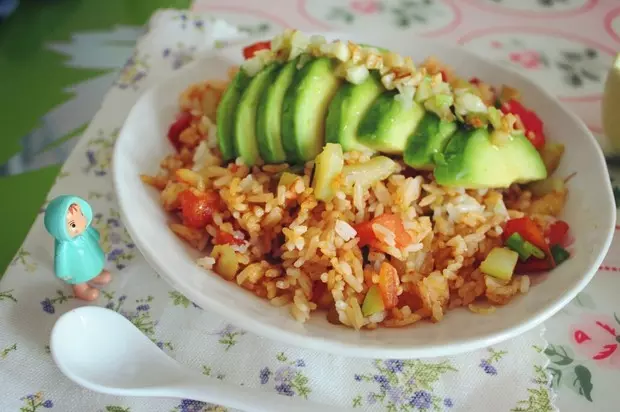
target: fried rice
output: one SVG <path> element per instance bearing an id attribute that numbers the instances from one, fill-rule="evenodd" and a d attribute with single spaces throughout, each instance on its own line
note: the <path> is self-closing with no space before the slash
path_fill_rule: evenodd
<path id="1" fill-rule="evenodd" d="M 529 216 L 544 229 L 553 223 L 563 207 L 566 192 L 538 199 L 517 184 L 505 190 L 471 190 L 441 187 L 434 180 L 432 173 L 413 170 L 398 160 L 400 170 L 364 189 L 358 185 L 351 191 L 338 190 L 331 201 L 320 201 L 315 198 L 311 184 L 314 162 L 310 160 L 291 180 L 282 179 L 283 172 L 290 170 L 289 164 L 247 166 L 240 160 L 225 165 L 218 151 L 213 121 L 218 102 L 228 83 L 221 81 L 207 81 L 190 86 L 179 98 L 180 110 L 191 113 L 191 124 L 180 134 L 178 151 L 161 161 L 162 172 L 155 176 L 142 176 L 143 181 L 159 190 L 162 207 L 172 215 L 170 230 L 204 254 L 196 263 L 279 307 L 287 307 L 296 321 L 306 322 L 314 311 L 322 311 L 329 322 L 354 328 L 402 327 L 424 320 L 440 322 L 449 310 L 462 307 L 481 314 L 494 312 L 495 305 L 504 305 L 520 294 L 528 293 L 531 281 L 527 275 L 514 275 L 507 283 L 484 274 L 479 266 L 492 248 L 502 245 L 502 225 L 510 219 Z M 380 283 L 382 267 L 395 269 L 397 305 L 369 316 L 363 316 L 361 306 L 369 288 Z M 378 241 L 374 248 L 360 247 L 355 225 L 385 214 L 399 215 L 412 241 L 404 247 L 395 241 L 395 233 L 386 227 L 375 225 Z M 197 196 L 207 194 L 217 200 L 210 222 L 202 230 L 185 225 L 179 207 L 179 194 L 188 189 Z M 371 153 L 347 152 L 344 156 L 345 166 L 370 160 Z M 488 91 L 489 86 L 480 83 L 480 89 Z M 432 58 L 427 64 L 438 65 Z"/>

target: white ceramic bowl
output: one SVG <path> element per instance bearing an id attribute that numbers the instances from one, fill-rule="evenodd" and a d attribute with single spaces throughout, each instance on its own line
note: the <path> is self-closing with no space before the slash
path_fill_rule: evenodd
<path id="1" fill-rule="evenodd" d="M 518 297 L 491 315 L 478 315 L 463 309 L 449 311 L 441 323 L 422 322 L 411 327 L 360 332 L 329 324 L 323 314 L 316 313 L 305 325 L 295 322 L 286 308 L 276 308 L 238 286 L 194 265 L 196 254 L 166 227 L 170 217 L 160 207 L 157 191 L 141 182 L 139 173 L 157 173 L 161 159 L 173 150 L 165 135 L 177 111 L 177 97 L 189 84 L 211 78 L 225 78 L 227 68 L 242 61 L 241 47 L 225 49 L 195 61 L 144 94 L 131 111 L 116 143 L 114 158 L 114 181 L 124 222 L 139 249 L 154 269 L 176 289 L 200 306 L 217 312 L 241 328 L 278 341 L 346 356 L 384 358 L 405 358 L 450 355 L 491 345 L 520 334 L 540 324 L 558 311 L 586 286 L 595 273 L 610 245 L 615 224 L 615 208 L 606 165 L 601 151 L 594 138 L 583 123 L 573 114 L 564 109 L 557 100 L 542 89 L 514 71 L 483 59 L 462 49 L 423 39 L 400 37 L 326 34 L 327 39 L 340 38 L 386 47 L 408 56 L 419 62 L 431 54 L 452 66 L 465 77 L 475 76 L 495 85 L 508 84 L 520 90 L 524 100 L 544 121 L 548 137 L 566 144 L 566 152 L 558 172 L 562 176 L 577 172 L 569 184 L 570 192 L 563 217 L 570 225 L 575 238 L 573 256 L 530 289 L 530 293 Z"/>

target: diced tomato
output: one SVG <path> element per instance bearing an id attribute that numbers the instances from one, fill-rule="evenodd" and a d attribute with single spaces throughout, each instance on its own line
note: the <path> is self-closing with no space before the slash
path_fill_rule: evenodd
<path id="1" fill-rule="evenodd" d="M 471 84 L 476 85 L 480 84 L 480 79 L 479 79 L 476 77 L 472 77 L 469 81 Z"/>
<path id="2" fill-rule="evenodd" d="M 243 51 L 243 55 L 246 60 L 252 58 L 256 52 L 261 50 L 270 49 L 271 47 L 271 42 L 269 41 L 264 41 L 262 42 L 258 42 L 244 48 Z"/>
<path id="3" fill-rule="evenodd" d="M 527 109 L 519 102 L 514 99 L 512 99 L 501 105 L 501 111 L 505 114 L 511 113 L 515 115 L 518 115 L 525 129 L 525 135 L 535 147 L 539 150 L 544 146 L 546 140 L 543 129 L 543 122 L 534 112 Z"/>
<path id="4" fill-rule="evenodd" d="M 552 258 L 546 259 L 541 259 L 531 258 L 524 262 L 519 261 L 515 268 L 515 274 L 531 273 L 542 272 L 550 270 L 555 266 Z"/>
<path id="5" fill-rule="evenodd" d="M 172 123 L 169 129 L 167 137 L 174 147 L 178 151 L 180 146 L 179 137 L 182 132 L 189 127 L 191 123 L 192 117 L 191 113 L 187 112 L 181 112 L 177 117 L 174 123 Z"/>
<path id="6" fill-rule="evenodd" d="M 386 213 L 369 221 L 359 224 L 355 227 L 359 240 L 358 245 L 361 247 L 366 245 L 375 246 L 377 241 L 377 237 L 372 228 L 375 223 L 380 225 L 391 231 L 395 234 L 395 243 L 398 248 L 403 248 L 409 245 L 412 241 L 410 234 L 405 229 L 402 220 L 396 214 Z"/>
<path id="7" fill-rule="evenodd" d="M 565 241 L 569 230 L 569 225 L 565 221 L 559 220 L 550 225 L 547 232 L 547 236 L 550 245 L 563 245 Z"/>
<path id="8" fill-rule="evenodd" d="M 359 239 L 358 245 L 361 247 L 366 246 L 374 246 L 377 239 L 372 229 L 372 221 L 367 221 L 359 224 L 354 227 L 357 233 L 357 236 Z"/>
<path id="9" fill-rule="evenodd" d="M 379 275 L 379 288 L 381 291 L 383 301 L 386 310 L 394 308 L 398 303 L 398 297 L 397 293 L 399 282 L 398 274 L 394 266 L 387 262 L 383 262 L 381 265 Z"/>
<path id="10" fill-rule="evenodd" d="M 196 228 L 204 228 L 207 224 L 212 222 L 212 215 L 219 207 L 220 201 L 219 196 L 214 192 L 209 192 L 198 195 L 188 189 L 180 193 L 178 198 L 184 224 L 189 227 Z"/>
<path id="11" fill-rule="evenodd" d="M 223 230 L 218 230 L 214 239 L 214 243 L 217 244 L 225 244 L 242 245 L 244 244 L 244 240 L 236 238 L 231 234 L 227 232 L 221 231 Z"/>
<path id="12" fill-rule="evenodd" d="M 503 237 L 504 241 L 514 233 L 518 233 L 525 241 L 529 242 L 540 249 L 545 253 L 545 259 L 551 267 L 555 267 L 555 266 L 549 245 L 546 241 L 542 229 L 527 216 L 522 218 L 512 219 L 507 222 L 504 228 Z M 536 260 L 533 257 L 524 263 L 528 263 L 532 260 Z"/>
<path id="13" fill-rule="evenodd" d="M 401 218 L 394 214 L 386 213 L 372 220 L 374 225 L 376 223 L 385 227 L 391 231 L 395 234 L 395 242 L 397 247 L 403 248 L 409 245 L 413 241 L 410 235 L 405 229 Z"/>
<path id="14" fill-rule="evenodd" d="M 445 70 L 441 69 L 443 70 L 440 70 L 441 75 L 442 77 L 442 81 L 444 82 L 448 82 L 448 77 L 445 71 Z"/>

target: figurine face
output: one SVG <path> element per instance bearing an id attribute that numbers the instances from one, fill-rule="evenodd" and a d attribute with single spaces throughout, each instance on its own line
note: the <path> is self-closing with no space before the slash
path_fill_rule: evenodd
<path id="1" fill-rule="evenodd" d="M 67 212 L 66 219 L 67 231 L 72 238 L 79 235 L 86 229 L 87 223 L 87 219 L 83 214 L 79 206 L 74 203 L 69 208 Z"/>

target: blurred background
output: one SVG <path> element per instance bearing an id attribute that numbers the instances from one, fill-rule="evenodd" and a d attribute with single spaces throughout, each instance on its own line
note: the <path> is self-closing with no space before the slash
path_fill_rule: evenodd
<path id="1" fill-rule="evenodd" d="M 620 43 L 620 0 L 0 0 L 0 234 L 0 278 L 16 253 L 45 200 L 47 192 L 60 174 L 62 165 L 99 107 L 106 92 L 131 54 L 136 41 L 146 29 L 145 25 L 155 10 L 162 8 L 190 9 L 223 19 L 251 35 L 281 29 L 286 26 L 309 30 L 331 29 L 349 31 L 374 29 L 392 31 L 395 35 L 431 37 L 458 44 L 521 71 L 559 97 L 563 104 L 581 117 L 605 149 L 608 143 L 602 132 L 600 113 L 601 101 L 607 70 L 611 67 Z M 620 168 L 616 168 L 611 178 L 620 205 Z"/>
<path id="2" fill-rule="evenodd" d="M 158 8 L 189 8 L 192 0 L 0 0 L 0 117 L 2 128 L 0 135 L 0 260 L 0 277 L 23 241 L 62 165 L 90 120 L 95 115 L 105 93 L 128 58 L 150 15 Z"/>

